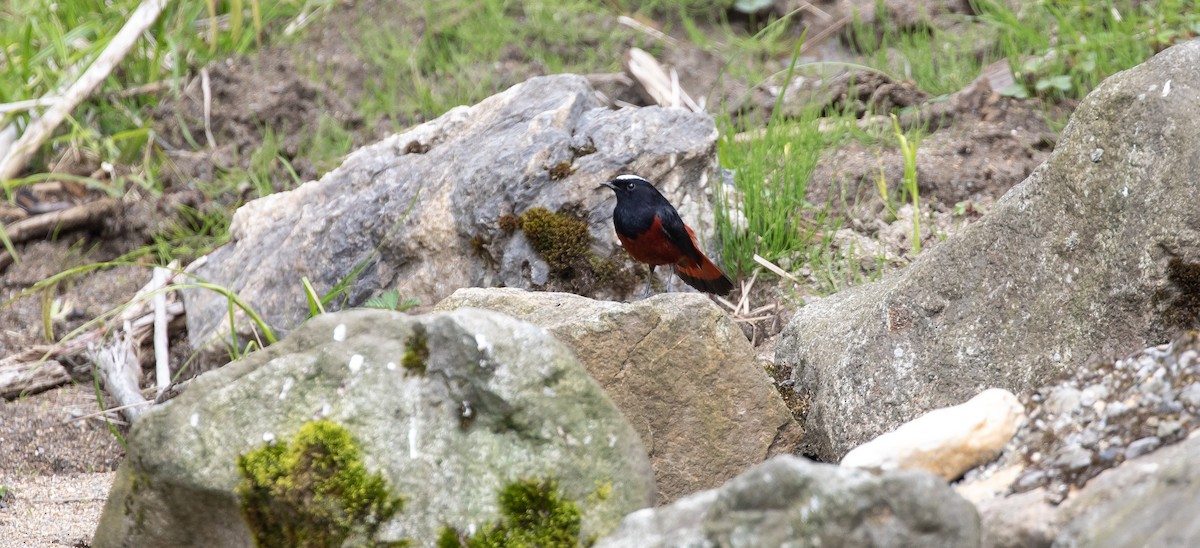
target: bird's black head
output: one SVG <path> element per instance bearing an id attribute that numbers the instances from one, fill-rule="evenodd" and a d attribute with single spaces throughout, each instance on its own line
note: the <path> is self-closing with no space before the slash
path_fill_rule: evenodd
<path id="1" fill-rule="evenodd" d="M 654 203 L 665 199 L 650 182 L 640 176 L 629 174 L 624 174 L 616 177 L 610 181 L 605 182 L 600 184 L 614 191 L 619 202 L 630 200 L 647 203 Z"/>

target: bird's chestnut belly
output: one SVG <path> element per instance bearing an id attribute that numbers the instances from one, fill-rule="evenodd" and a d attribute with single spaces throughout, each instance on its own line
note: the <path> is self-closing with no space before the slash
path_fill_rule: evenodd
<path id="1" fill-rule="evenodd" d="M 635 259 L 641 262 L 656 266 L 660 265 L 677 263 L 682 257 L 681 252 L 664 236 L 659 236 L 653 232 L 634 238 L 630 238 L 618 234 L 618 238 L 628 253 Z"/>

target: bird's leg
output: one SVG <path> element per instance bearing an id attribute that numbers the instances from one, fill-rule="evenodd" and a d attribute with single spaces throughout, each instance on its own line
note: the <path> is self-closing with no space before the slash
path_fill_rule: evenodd
<path id="1" fill-rule="evenodd" d="M 655 265 L 649 265 L 649 270 L 647 280 L 647 284 L 644 292 L 643 297 L 650 297 L 652 290 L 653 272 L 654 274 Z"/>
<path id="2" fill-rule="evenodd" d="M 675 268 L 671 268 L 668 272 L 668 278 L 665 287 L 665 292 L 670 293 L 675 291 L 674 287 L 674 283 L 676 279 Z"/>

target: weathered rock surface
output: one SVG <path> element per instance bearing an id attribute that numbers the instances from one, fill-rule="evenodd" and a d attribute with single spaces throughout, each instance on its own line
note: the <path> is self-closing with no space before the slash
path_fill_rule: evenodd
<path id="1" fill-rule="evenodd" d="M 406 498 L 405 509 L 383 530 L 384 540 L 408 537 L 421 546 L 432 545 L 441 526 L 448 524 L 467 531 L 496 518 L 498 489 L 517 478 L 554 476 L 565 495 L 584 509 L 584 531 L 608 532 L 624 514 L 653 503 L 653 475 L 638 436 L 569 352 L 542 329 L 490 311 L 466 310 L 415 317 L 389 311 L 357 310 L 312 318 L 280 343 L 196 379 L 182 395 L 144 417 L 130 432 L 128 454 L 122 462 L 92 546 L 250 546 L 250 538 L 234 490 L 240 479 L 235 459 L 274 440 L 288 440 L 308 421 L 325 418 L 345 428 L 360 445 L 368 468 L 383 473 L 393 492 Z"/>
<path id="2" fill-rule="evenodd" d="M 841 465 L 875 471 L 906 470 L 926 470 L 948 480 L 954 480 L 968 470 L 995 459 L 1025 420 L 1024 408 L 1015 395 L 1003 389 L 989 389 L 962 404 L 931 411 L 850 451 L 841 461 Z"/>
<path id="3" fill-rule="evenodd" d="M 900 471 L 875 475 L 868 472 L 817 463 L 789 455 L 776 457 L 735 478 L 722 487 L 688 496 L 664 507 L 640 510 L 626 517 L 616 532 L 596 543 L 597 548 L 811 546 L 834 547 L 880 547 L 884 546 L 959 547 L 979 546 L 980 539 L 979 518 L 973 506 L 953 492 L 941 479 L 923 472 Z"/>
<path id="4" fill-rule="evenodd" d="M 436 307 L 441 310 L 474 307 L 499 311 L 543 327 L 569 347 L 636 429 L 649 452 L 657 481 L 659 503 L 671 502 L 681 496 L 717 486 L 774 455 L 793 451 L 802 432 L 763 369 L 756 363 L 754 351 L 741 330 L 707 297 L 693 293 L 666 293 L 629 304 L 593 300 L 565 293 L 526 292 L 519 289 L 460 289 Z"/>
<path id="5" fill-rule="evenodd" d="M 852 448 L 928 410 L 960 401 L 991 385 L 1018 393 L 1043 385 L 1055 374 L 1085 364 L 1090 356 L 1128 352 L 1165 340 L 1172 329 L 1194 325 L 1200 312 L 1200 203 L 1196 175 L 1200 168 L 1200 119 L 1190 114 L 1200 99 L 1200 42 L 1193 41 L 1166 50 L 1144 64 L 1108 79 L 1081 103 L 1049 160 L 1002 198 L 988 215 L 917 259 L 908 269 L 882 281 L 852 288 L 800 310 L 780 337 L 775 360 L 793 367 L 796 390 L 812 400 L 805 422 L 805 453 L 835 461 Z"/>
<path id="6" fill-rule="evenodd" d="M 439 118 L 359 150 L 321 180 L 251 202 L 233 215 L 230 243 L 211 253 L 197 275 L 237 292 L 275 329 L 284 333 L 305 319 L 308 310 L 300 278 L 306 276 L 321 295 L 365 265 L 342 299 L 329 306 L 357 305 L 383 290 L 395 288 L 428 307 L 461 286 L 565 287 L 576 293 L 610 297 L 625 295 L 642 276 L 620 252 L 611 225 L 612 193 L 595 191 L 597 183 L 623 172 L 636 172 L 653 181 L 701 238 L 712 237 L 710 172 L 715 168 L 716 126 L 707 114 L 654 107 L 613 111 L 601 108 L 585 78 L 571 74 L 534 78 L 474 105 L 455 108 Z M 565 236 L 592 240 L 549 243 L 590 248 L 595 258 L 570 256 L 576 264 L 554 266 L 534 250 L 516 218 L 537 206 L 586 222 L 586 233 Z M 185 295 L 189 336 L 194 348 L 202 346 L 227 329 L 227 300 L 213 292 L 191 291 Z"/>

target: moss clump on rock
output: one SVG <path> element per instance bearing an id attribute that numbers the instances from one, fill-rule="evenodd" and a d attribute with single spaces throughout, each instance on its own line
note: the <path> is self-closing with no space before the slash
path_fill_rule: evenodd
<path id="1" fill-rule="evenodd" d="M 452 528 L 444 528 L 438 540 L 438 548 L 483 548 L 566 547 L 583 545 L 579 537 L 581 529 L 581 511 L 576 503 L 562 497 L 555 480 L 522 479 L 509 484 L 500 491 L 498 498 L 501 516 L 497 522 L 483 529 L 473 536 L 466 536 Z"/>
<path id="2" fill-rule="evenodd" d="M 406 546 L 407 542 L 376 542 L 374 537 L 381 527 L 403 508 L 403 497 L 391 495 L 383 475 L 366 471 L 358 446 L 347 431 L 331 421 L 321 420 L 305 424 L 292 441 L 268 445 L 238 457 L 238 469 L 243 479 L 235 489 L 241 500 L 241 509 L 258 547 L 311 547 L 342 546 L 348 541 L 357 546 Z"/>
<path id="3" fill-rule="evenodd" d="M 577 168 L 569 161 L 561 161 L 546 168 L 549 176 L 551 180 L 558 181 L 563 179 L 575 173 Z"/>
<path id="4" fill-rule="evenodd" d="M 426 368 L 426 361 L 430 356 L 427 337 L 424 327 L 418 323 L 414 328 L 413 333 L 406 339 L 405 346 L 405 351 L 401 361 L 404 368 L 420 375 L 424 375 Z"/>
<path id="5" fill-rule="evenodd" d="M 588 257 L 590 253 L 589 246 L 591 240 L 587 225 L 583 220 L 565 214 L 552 212 L 544 208 L 532 208 L 521 216 L 522 226 L 531 245 L 546 261 L 552 269 L 559 271 L 570 269 Z"/>
<path id="6" fill-rule="evenodd" d="M 523 229 L 531 247 L 547 262 L 551 272 L 551 279 L 547 287 L 555 290 L 586 293 L 602 288 L 611 288 L 620 293 L 628 292 L 637 282 L 636 275 L 620 266 L 611 259 L 598 256 L 591 249 L 592 240 L 587 224 L 577 206 L 567 206 L 561 211 L 556 213 L 544 208 L 534 208 L 527 211 L 514 222 L 508 219 L 507 225 Z"/>

